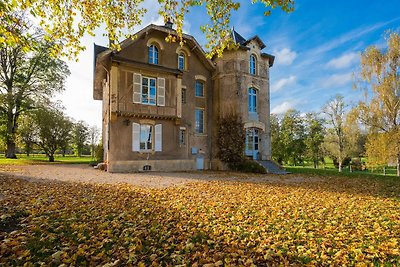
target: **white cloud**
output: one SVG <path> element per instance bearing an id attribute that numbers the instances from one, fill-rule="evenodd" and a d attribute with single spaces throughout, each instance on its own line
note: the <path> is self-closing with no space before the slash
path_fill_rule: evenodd
<path id="1" fill-rule="evenodd" d="M 354 52 L 350 52 L 350 53 L 343 54 L 343 55 L 337 58 L 335 58 L 329 61 L 326 66 L 329 68 L 339 69 L 346 68 L 350 66 L 354 63 L 358 61 L 360 57 L 359 54 Z"/>
<path id="2" fill-rule="evenodd" d="M 280 90 L 286 86 L 291 85 L 293 85 L 296 81 L 296 76 L 292 75 L 286 78 L 283 78 L 279 80 L 275 83 L 272 84 L 271 88 L 271 92 L 276 92 Z"/>
<path id="3" fill-rule="evenodd" d="M 280 104 L 274 107 L 271 112 L 273 114 L 282 114 L 289 110 L 290 109 L 294 108 L 294 103 L 289 101 L 285 101 Z"/>
<path id="4" fill-rule="evenodd" d="M 283 49 L 276 51 L 274 51 L 275 57 L 276 55 L 276 63 L 282 65 L 291 65 L 296 58 L 297 57 L 297 53 L 296 52 L 291 50 L 288 48 L 283 48 Z"/>
<path id="5" fill-rule="evenodd" d="M 330 76 L 326 79 L 323 80 L 321 84 L 324 88 L 334 87 L 336 88 L 347 84 L 351 82 L 352 78 L 352 74 L 350 73 L 347 73 L 343 74 L 335 74 Z"/>

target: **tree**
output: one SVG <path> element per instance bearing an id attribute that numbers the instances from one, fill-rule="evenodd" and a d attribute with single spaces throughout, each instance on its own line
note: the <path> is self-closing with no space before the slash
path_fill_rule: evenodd
<path id="1" fill-rule="evenodd" d="M 387 162 L 391 160 L 396 161 L 397 169 L 397 176 L 400 176 L 400 37 L 398 33 L 390 33 L 387 39 L 387 48 L 382 50 L 375 46 L 368 47 L 361 55 L 361 70 L 360 77 L 366 93 L 372 93 L 369 97 L 359 103 L 359 109 L 361 122 L 369 128 L 370 132 L 367 143 L 367 153 L 369 160 L 379 162 Z"/>
<path id="2" fill-rule="evenodd" d="M 73 125 L 69 118 L 66 117 L 63 112 L 53 107 L 43 107 L 35 110 L 33 118 L 34 118 L 34 126 L 37 131 L 35 141 L 38 146 L 44 151 L 49 158 L 49 162 L 54 162 L 54 154 L 64 141 L 69 138 L 70 132 Z"/>
<path id="3" fill-rule="evenodd" d="M 73 129 L 72 139 L 75 152 L 78 157 L 80 157 L 84 148 L 86 142 L 87 142 L 89 135 L 89 128 L 87 124 L 83 121 L 78 121 L 78 122 L 74 124 Z"/>
<path id="4" fill-rule="evenodd" d="M 26 152 L 27 157 L 29 157 L 35 143 L 35 129 L 32 127 L 34 123 L 33 117 L 25 115 L 21 117 L 19 128 L 19 131 L 18 135 L 21 143 L 25 149 L 25 154 Z"/>
<path id="5" fill-rule="evenodd" d="M 19 43 L 11 45 L 6 42 L 1 43 L 0 48 L 0 114 L 6 117 L 6 126 L 5 141 L 7 146 L 6 155 L 7 158 L 16 158 L 15 149 L 18 126 L 20 116 L 30 110 L 36 107 L 38 103 L 50 98 L 54 93 L 64 89 L 65 80 L 69 73 L 67 65 L 61 60 L 51 57 L 50 48 L 55 44 L 45 40 L 42 34 L 36 32 L 25 41 L 33 45 L 34 49 L 29 52 Z M 17 22 L 9 24 L 9 28 L 13 29 L 17 32 L 26 33 L 28 29 L 19 25 L 18 22 L 26 20 L 22 17 L 19 17 Z"/>
<path id="6" fill-rule="evenodd" d="M 318 117 L 316 113 L 308 113 L 305 120 L 306 126 L 305 125 L 306 131 L 306 135 L 305 139 L 306 151 L 307 156 L 311 159 L 315 168 L 317 168 L 319 162 L 323 156 L 323 151 L 322 146 L 324 139 L 325 133 L 324 120 Z"/>
<path id="7" fill-rule="evenodd" d="M 89 137 L 91 152 L 91 157 L 94 158 L 95 156 L 96 146 L 98 143 L 99 142 L 100 130 L 97 126 L 91 126 L 89 129 Z"/>
<path id="8" fill-rule="evenodd" d="M 284 155 L 284 160 L 287 162 L 291 161 L 295 165 L 299 163 L 303 162 L 303 158 L 305 150 L 305 146 L 304 142 L 305 138 L 305 132 L 303 120 L 301 116 L 299 111 L 291 109 L 284 114 L 282 121 L 281 130 L 281 137 Z"/>
<path id="9" fill-rule="evenodd" d="M 22 0 L 18 1 L 6 1 L 0 4 L 2 21 L 6 22 L 15 21 L 15 11 L 22 11 L 32 15 L 44 28 L 50 40 L 63 40 L 63 43 L 53 47 L 54 55 L 62 51 L 75 55 L 84 48 L 79 41 L 85 34 L 94 35 L 94 31 L 101 26 L 105 26 L 108 38 L 114 42 L 114 48 L 119 48 L 118 41 L 121 37 L 132 36 L 135 27 L 141 24 L 143 16 L 148 12 L 143 6 L 143 0 L 93 0 L 89 1 L 75 0 L 66 1 L 56 0 Z M 229 21 L 232 11 L 240 8 L 240 3 L 232 0 L 201 0 L 197 1 L 189 0 L 180 1 L 176 0 L 158 0 L 160 7 L 159 12 L 163 17 L 165 22 L 169 20 L 176 25 L 176 36 L 169 36 L 168 40 L 183 42 L 182 31 L 185 17 L 193 7 L 201 6 L 205 8 L 209 19 L 204 19 L 205 23 L 201 28 L 208 41 L 206 48 L 210 49 L 210 56 L 221 53 L 231 42 Z M 1 22 L 0 27 L 0 43 L 4 43 L 9 46 L 17 43 L 21 43 L 29 37 L 29 33 L 14 31 Z M 256 0 L 251 3 L 260 2 L 266 7 L 265 15 L 269 15 L 272 9 L 279 7 L 286 12 L 291 12 L 294 8 L 294 0 Z"/>
<path id="10" fill-rule="evenodd" d="M 327 102 L 323 108 L 323 111 L 327 117 L 327 123 L 331 126 L 327 130 L 327 134 L 325 138 L 325 146 L 330 155 L 338 160 L 339 168 L 339 172 L 342 172 L 342 164 L 344 159 L 348 154 L 348 145 L 345 132 L 346 114 L 345 109 L 346 107 L 343 96 L 338 94 L 332 99 Z"/>
<path id="11" fill-rule="evenodd" d="M 283 164 L 284 156 L 284 152 L 282 140 L 281 135 L 281 122 L 280 118 L 276 115 L 272 113 L 270 119 L 271 137 L 272 155 L 273 159 L 277 161 L 278 163 L 282 165 Z"/>

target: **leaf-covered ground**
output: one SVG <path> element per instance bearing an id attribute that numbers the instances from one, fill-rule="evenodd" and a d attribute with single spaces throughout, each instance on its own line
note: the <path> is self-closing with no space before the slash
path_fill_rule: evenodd
<path id="1" fill-rule="evenodd" d="M 255 266 L 286 265 L 375 265 L 396 266 L 400 264 L 400 182 L 393 180 L 352 179 L 335 177 L 325 178 L 320 182 L 296 184 L 259 184 L 239 182 L 207 182 L 163 189 L 147 189 L 128 186 L 100 185 L 58 182 L 47 183 L 30 182 L 2 175 L 0 179 L 0 265 L 11 266 L 97 266 L 101 265 L 112 266 Z"/>

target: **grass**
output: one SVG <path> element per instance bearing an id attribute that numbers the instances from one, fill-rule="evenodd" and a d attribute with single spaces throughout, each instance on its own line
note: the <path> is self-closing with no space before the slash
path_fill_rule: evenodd
<path id="1" fill-rule="evenodd" d="M 46 266 L 104 266 L 285 266 L 397 266 L 400 262 L 400 181 L 367 177 L 321 176 L 319 182 L 285 183 L 207 182 L 163 189 L 151 189 L 122 185 L 100 185 L 59 182 L 55 183 L 31 182 L 0 174 L 0 232 L 0 266 L 35 266 L 40 263 Z M 290 175 L 282 179 L 286 181 L 297 175 Z"/>
<path id="2" fill-rule="evenodd" d="M 17 159 L 9 159 L 4 157 L 4 155 L 0 157 L 0 165 L 20 165 L 41 164 L 45 163 L 50 164 L 89 164 L 93 162 L 94 161 L 92 157 L 90 156 L 83 156 L 79 157 L 75 156 L 67 155 L 63 157 L 59 155 L 55 155 L 55 162 L 51 163 L 45 155 L 41 154 L 34 154 L 28 157 L 24 154 L 17 154 Z"/>

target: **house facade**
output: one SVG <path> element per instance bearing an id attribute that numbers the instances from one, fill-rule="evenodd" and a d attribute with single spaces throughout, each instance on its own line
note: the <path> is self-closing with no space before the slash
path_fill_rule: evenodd
<path id="1" fill-rule="evenodd" d="M 150 25 L 138 32 L 134 39 L 128 39 L 121 43 L 121 50 L 117 52 L 95 45 L 94 83 L 93 94 L 95 100 L 102 100 L 103 106 L 102 136 L 104 151 L 104 157 L 110 172 L 169 171 L 207 169 L 223 169 L 224 166 L 217 157 L 216 139 L 218 118 L 235 112 L 241 115 L 246 127 L 246 156 L 253 159 L 266 160 L 271 158 L 269 115 L 269 69 L 273 63 L 274 57 L 261 51 L 265 46 L 257 36 L 246 40 L 232 29 L 232 36 L 239 46 L 237 50 L 225 51 L 222 58 L 208 59 L 201 47 L 191 35 L 184 35 L 184 44 L 166 42 L 165 38 L 170 34 L 176 34 L 171 24 L 163 26 Z"/>

